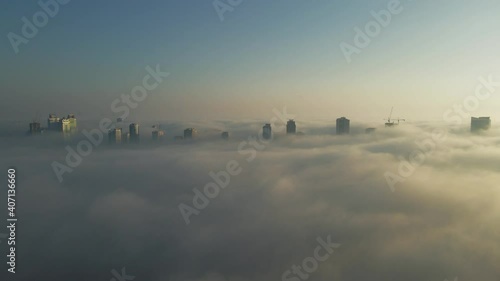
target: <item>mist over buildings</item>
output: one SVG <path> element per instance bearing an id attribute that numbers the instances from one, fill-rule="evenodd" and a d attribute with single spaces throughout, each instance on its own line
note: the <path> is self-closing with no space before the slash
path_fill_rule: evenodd
<path id="1" fill-rule="evenodd" d="M 496 127 L 480 135 L 472 135 L 466 127 L 444 127 L 447 137 L 426 154 L 425 159 L 404 182 L 397 182 L 394 192 L 390 189 L 384 174 L 390 172 L 399 175 L 400 156 L 407 160 L 412 152 L 421 149 L 415 143 L 430 138 L 435 124 L 425 123 L 401 125 L 397 128 L 380 128 L 372 134 L 365 134 L 363 129 L 370 124 L 351 124 L 351 135 L 334 136 L 334 122 L 302 122 L 297 119 L 297 129 L 306 133 L 301 136 L 287 136 L 278 132 L 271 142 L 261 143 L 264 149 L 254 149 L 248 144 L 239 149 L 242 142 L 261 133 L 262 122 L 234 122 L 164 123 L 167 132 L 191 126 L 231 132 L 229 140 L 207 139 L 189 143 L 171 143 L 133 147 L 100 145 L 59 183 L 51 167 L 52 161 L 63 161 L 67 153 L 61 143 L 50 143 L 48 136 L 40 146 L 32 145 L 38 137 L 0 137 L 3 168 L 13 166 L 18 169 L 19 265 L 18 280 L 111 280 L 113 268 L 119 272 L 123 268 L 137 280 L 218 280 L 282 280 L 283 273 L 313 254 L 318 238 L 330 236 L 332 241 L 341 245 L 308 276 L 308 280 L 444 280 L 459 276 L 461 280 L 496 280 L 499 275 L 500 246 L 498 242 L 500 211 L 499 169 L 500 153 L 500 128 Z M 208 205 L 186 223 L 179 209 L 180 204 L 193 205 L 193 189 L 201 189 L 213 180 L 208 173 L 223 171 L 230 161 L 236 161 L 241 169 Z"/>
<path id="2" fill-rule="evenodd" d="M 4 40 L 0 47 L 0 162 L 4 181 L 0 194 L 5 223 L 15 223 L 15 228 L 0 224 L 0 280 L 107 281 L 366 281 L 433 281 L 500 280 L 500 259 L 500 125 L 500 55 L 500 1 L 364 0 L 291 1 L 245 0 L 184 1 L 180 0 L 102 1 L 37 0 L 0 2 L 0 30 Z"/>

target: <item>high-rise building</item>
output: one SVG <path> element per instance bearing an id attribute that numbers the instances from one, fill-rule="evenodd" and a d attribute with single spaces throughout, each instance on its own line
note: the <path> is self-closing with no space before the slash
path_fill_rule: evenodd
<path id="1" fill-rule="evenodd" d="M 64 133 L 73 133 L 77 131 L 77 121 L 74 114 L 70 114 L 66 117 L 60 118 L 58 117 L 54 114 L 49 114 L 49 118 L 47 120 L 47 129 L 53 131 L 61 131 Z"/>
<path id="2" fill-rule="evenodd" d="M 263 131 L 262 135 L 264 139 L 271 139 L 272 135 L 272 131 L 271 124 L 265 124 L 263 127 Z"/>
<path id="3" fill-rule="evenodd" d="M 188 128 L 184 130 L 184 139 L 189 139 L 196 138 L 197 136 L 197 130 L 193 128 Z"/>
<path id="4" fill-rule="evenodd" d="M 471 117 L 471 132 L 477 132 L 483 130 L 488 130 L 491 126 L 491 122 L 490 117 Z"/>
<path id="5" fill-rule="evenodd" d="M 47 120 L 47 128 L 48 130 L 57 131 L 61 131 L 62 129 L 62 125 L 59 117 L 58 117 L 54 114 L 49 114 L 49 118 Z"/>
<path id="6" fill-rule="evenodd" d="M 68 121 L 69 119 L 70 127 L 70 131 L 72 131 L 72 132 L 77 130 L 77 121 L 74 114 L 69 114 L 67 117 Z"/>
<path id="7" fill-rule="evenodd" d="M 336 131 L 337 135 L 348 134 L 350 133 L 350 120 L 344 117 L 343 117 L 336 119 Z"/>
<path id="8" fill-rule="evenodd" d="M 73 133 L 77 131 L 77 121 L 74 114 L 70 114 L 66 117 L 61 119 L 60 120 L 61 125 L 60 126 L 63 133 Z"/>
<path id="9" fill-rule="evenodd" d="M 221 138 L 227 140 L 229 139 L 229 133 L 227 132 L 222 132 L 221 134 Z"/>
<path id="10" fill-rule="evenodd" d="M 108 140 L 110 144 L 121 144 L 122 136 L 122 132 L 121 128 L 117 128 L 109 130 L 108 135 Z"/>
<path id="11" fill-rule="evenodd" d="M 139 142 L 139 124 L 135 123 L 133 123 L 129 125 L 130 141 L 130 142 L 137 143 Z"/>
<path id="12" fill-rule="evenodd" d="M 121 143 L 124 144 L 130 143 L 130 132 L 123 132 L 122 135 L 121 139 Z"/>
<path id="13" fill-rule="evenodd" d="M 166 133 L 162 130 L 154 130 L 152 133 L 152 139 L 155 140 L 161 140 L 165 134 Z"/>
<path id="14" fill-rule="evenodd" d="M 61 125 L 63 133 L 69 133 L 71 131 L 71 127 L 70 120 L 65 118 L 64 118 L 62 119 L 61 120 Z"/>
<path id="15" fill-rule="evenodd" d="M 42 132 L 41 128 L 41 124 L 38 122 L 33 121 L 33 122 L 29 124 L 29 133 L 32 135 L 38 134 Z"/>
<path id="16" fill-rule="evenodd" d="M 296 125 L 295 121 L 291 119 L 291 120 L 288 121 L 286 127 L 286 133 L 289 134 L 296 134 Z"/>

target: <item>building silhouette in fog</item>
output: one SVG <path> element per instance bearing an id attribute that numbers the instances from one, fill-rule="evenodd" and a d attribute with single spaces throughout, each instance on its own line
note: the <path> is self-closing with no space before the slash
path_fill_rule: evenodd
<path id="1" fill-rule="evenodd" d="M 225 140 L 228 140 L 229 138 L 229 133 L 227 132 L 222 132 L 221 134 L 221 138 Z"/>
<path id="2" fill-rule="evenodd" d="M 491 121 L 490 117 L 471 117 L 471 132 L 478 132 L 482 130 L 488 130 L 491 126 Z"/>
<path id="3" fill-rule="evenodd" d="M 152 139 L 155 141 L 162 140 L 165 134 L 166 133 L 162 130 L 154 130 L 152 133 Z"/>
<path id="4" fill-rule="evenodd" d="M 288 121 L 286 125 L 286 133 L 289 134 L 296 134 L 296 125 L 295 121 L 291 119 L 291 120 Z"/>
<path id="5" fill-rule="evenodd" d="M 188 128 L 184 130 L 184 139 L 192 139 L 197 137 L 197 130 L 194 128 Z"/>
<path id="6" fill-rule="evenodd" d="M 122 129 L 120 128 L 117 128 L 109 130 L 108 135 L 108 140 L 109 144 L 121 144 L 122 138 Z"/>
<path id="7" fill-rule="evenodd" d="M 29 133 L 32 135 L 38 134 L 42 132 L 41 125 L 39 122 L 33 121 L 33 122 L 29 124 Z"/>
<path id="8" fill-rule="evenodd" d="M 69 121 L 70 131 L 73 132 L 77 130 L 77 120 L 74 114 L 69 114 L 66 119 L 70 120 Z"/>
<path id="9" fill-rule="evenodd" d="M 51 131 L 61 131 L 64 133 L 73 133 L 77 131 L 77 120 L 74 114 L 70 114 L 66 117 L 60 118 L 58 117 L 54 114 L 49 114 L 49 118 L 47 120 L 47 129 Z"/>
<path id="10" fill-rule="evenodd" d="M 344 117 L 343 117 L 336 119 L 336 134 L 338 135 L 349 134 L 350 132 L 350 120 Z"/>
<path id="11" fill-rule="evenodd" d="M 61 119 L 54 114 L 49 114 L 49 118 L 47 120 L 47 129 L 53 131 L 61 131 L 62 129 L 60 120 Z"/>
<path id="12" fill-rule="evenodd" d="M 71 131 L 71 127 L 70 120 L 65 118 L 63 118 L 62 120 L 61 118 L 61 123 L 62 131 L 65 133 L 69 133 Z"/>
<path id="13" fill-rule="evenodd" d="M 122 144 L 126 144 L 130 142 L 130 132 L 122 132 L 121 142 Z"/>
<path id="14" fill-rule="evenodd" d="M 376 128 L 366 128 L 365 131 L 366 134 L 370 134 L 375 132 L 376 130 Z"/>
<path id="15" fill-rule="evenodd" d="M 133 123 L 129 125 L 129 138 L 130 142 L 134 143 L 138 143 L 139 141 L 139 124 L 135 123 Z"/>
<path id="16" fill-rule="evenodd" d="M 264 139 L 271 139 L 272 135 L 272 131 L 271 124 L 265 124 L 263 127 L 263 131 L 262 135 Z"/>

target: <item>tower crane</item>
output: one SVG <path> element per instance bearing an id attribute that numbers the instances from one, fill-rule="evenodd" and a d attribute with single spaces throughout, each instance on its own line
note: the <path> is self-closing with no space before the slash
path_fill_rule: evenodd
<path id="1" fill-rule="evenodd" d="M 400 119 L 399 117 L 396 119 L 391 119 L 394 107 L 392 107 L 388 118 L 387 117 L 387 122 L 385 124 L 386 127 L 392 127 L 398 125 L 399 125 L 400 121 L 405 121 L 405 119 Z M 395 122 L 396 120 L 397 122 L 397 123 Z"/>

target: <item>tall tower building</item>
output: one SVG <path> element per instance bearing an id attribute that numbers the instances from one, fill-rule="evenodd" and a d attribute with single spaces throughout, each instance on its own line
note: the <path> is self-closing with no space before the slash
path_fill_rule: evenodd
<path id="1" fill-rule="evenodd" d="M 74 114 L 69 114 L 67 117 L 67 118 L 69 121 L 70 131 L 72 132 L 76 132 L 77 130 L 77 119 L 76 119 Z"/>
<path id="2" fill-rule="evenodd" d="M 478 132 L 482 130 L 488 130 L 491 126 L 491 122 L 490 117 L 471 117 L 471 132 Z"/>
<path id="3" fill-rule="evenodd" d="M 192 139 L 197 137 L 197 130 L 194 128 L 188 128 L 184 130 L 184 139 Z"/>
<path id="4" fill-rule="evenodd" d="M 286 133 L 289 134 L 296 134 L 296 125 L 295 121 L 291 119 L 291 120 L 288 121 L 286 127 Z"/>
<path id="5" fill-rule="evenodd" d="M 130 132 L 123 132 L 121 138 L 121 142 L 122 144 L 126 144 L 130 142 Z"/>
<path id="6" fill-rule="evenodd" d="M 114 129 L 109 130 L 108 135 L 108 140 L 110 144 L 121 144 L 122 132 L 121 128 L 116 128 Z"/>
<path id="7" fill-rule="evenodd" d="M 57 131 L 61 131 L 62 129 L 61 125 L 60 118 L 58 117 L 54 114 L 49 114 L 49 118 L 47 120 L 47 129 L 50 130 Z"/>
<path id="8" fill-rule="evenodd" d="M 69 133 L 71 131 L 71 127 L 70 120 L 65 118 L 64 118 L 62 119 L 61 120 L 61 126 L 63 133 Z"/>
<path id="9" fill-rule="evenodd" d="M 60 119 L 60 126 L 63 133 L 73 133 L 77 131 L 77 126 L 76 119 L 74 114 L 70 114 L 65 118 Z"/>
<path id="10" fill-rule="evenodd" d="M 42 132 L 41 128 L 41 124 L 39 122 L 33 121 L 33 122 L 29 124 L 29 129 L 30 127 L 29 133 L 32 135 L 38 134 Z"/>
<path id="11" fill-rule="evenodd" d="M 130 141 L 130 142 L 134 143 L 138 143 L 139 141 L 139 124 L 135 123 L 133 123 L 129 125 Z"/>
<path id="12" fill-rule="evenodd" d="M 344 117 L 343 117 L 336 119 L 336 134 L 338 135 L 349 134 L 350 132 L 350 120 Z"/>
<path id="13" fill-rule="evenodd" d="M 265 124 L 263 127 L 263 131 L 262 135 L 264 139 L 271 139 L 272 135 L 272 131 L 271 124 Z"/>
<path id="14" fill-rule="evenodd" d="M 154 141 L 161 140 L 162 140 L 162 139 L 165 134 L 166 133 L 162 130 L 154 130 L 152 133 L 152 138 Z"/>

